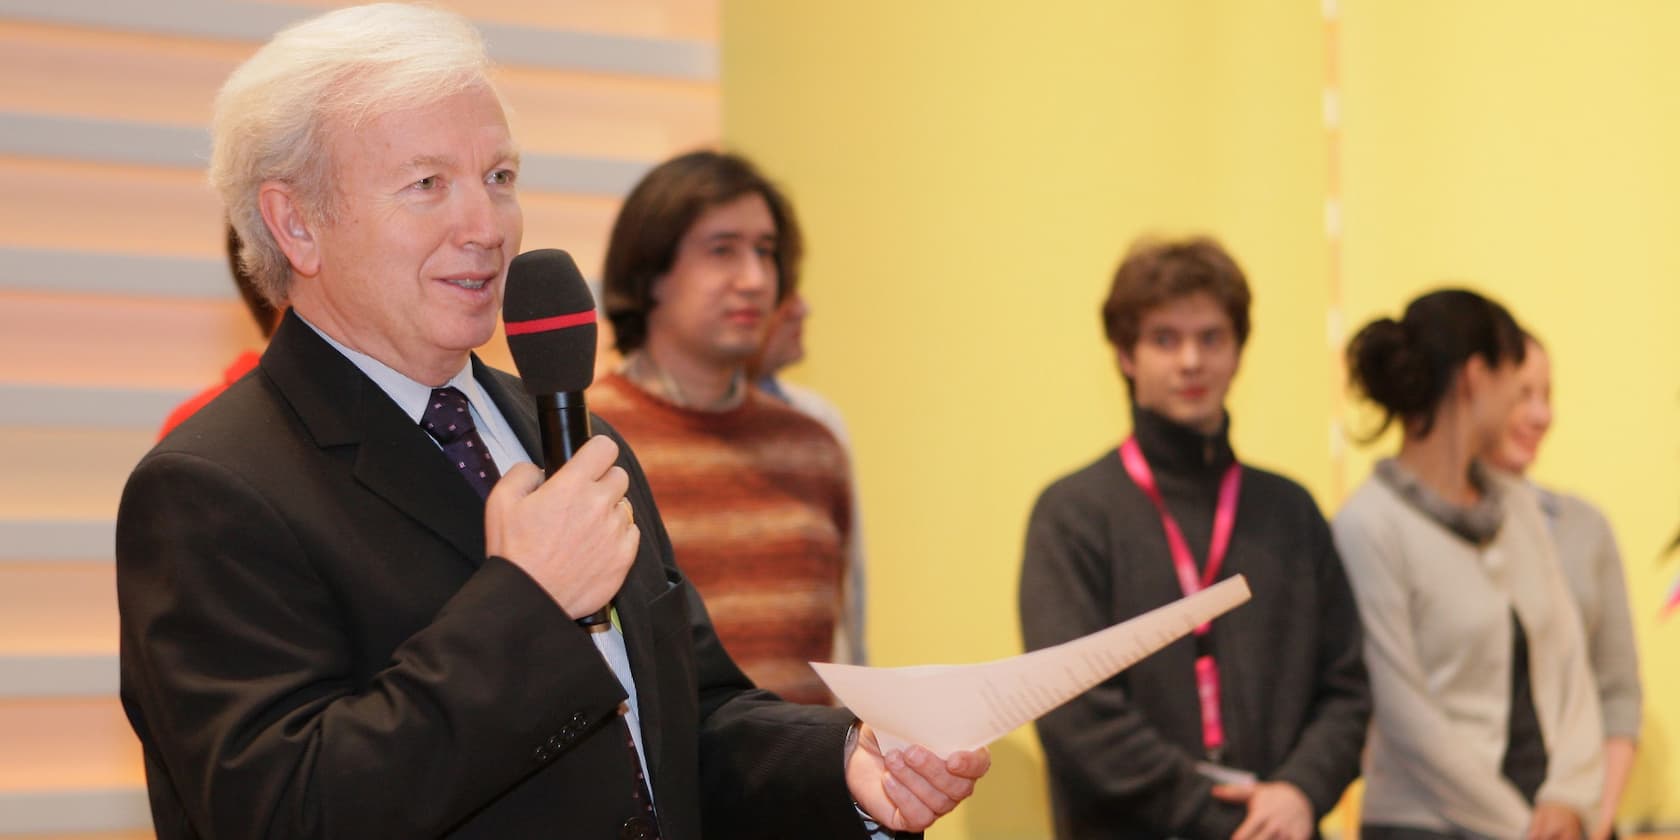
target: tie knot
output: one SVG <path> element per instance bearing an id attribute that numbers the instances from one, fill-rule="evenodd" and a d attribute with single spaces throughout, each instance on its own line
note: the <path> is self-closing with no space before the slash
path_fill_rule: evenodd
<path id="1" fill-rule="evenodd" d="M 441 444 L 446 446 L 474 432 L 475 428 L 469 409 L 468 400 L 461 391 L 453 387 L 433 389 L 421 422 L 422 427 Z"/>

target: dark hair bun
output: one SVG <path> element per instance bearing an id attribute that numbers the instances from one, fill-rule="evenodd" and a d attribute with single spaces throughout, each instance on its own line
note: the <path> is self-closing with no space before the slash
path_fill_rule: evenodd
<path id="1" fill-rule="evenodd" d="M 1491 366 L 1521 361 L 1524 353 L 1522 330 L 1502 305 L 1468 289 L 1442 289 L 1420 296 L 1408 306 L 1401 322 L 1384 316 L 1363 327 L 1351 340 L 1345 353 L 1352 386 L 1386 411 L 1384 421 L 1371 437 L 1378 435 L 1394 420 L 1399 418 L 1410 432 L 1424 437 L 1431 431 L 1434 414 L 1453 380 L 1471 357 L 1481 357 Z"/>
<path id="2" fill-rule="evenodd" d="M 1445 383 L 1433 381 L 1429 363 L 1410 340 L 1405 325 L 1391 318 L 1384 317 L 1370 323 L 1356 334 L 1347 348 L 1347 362 L 1354 387 L 1390 414 L 1403 417 L 1425 412 L 1432 408 Z"/>

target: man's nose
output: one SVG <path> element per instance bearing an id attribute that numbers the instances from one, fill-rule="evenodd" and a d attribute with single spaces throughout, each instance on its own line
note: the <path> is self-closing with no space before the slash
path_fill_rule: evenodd
<path id="1" fill-rule="evenodd" d="M 460 245 L 494 249 L 501 247 L 506 237 L 501 221 L 497 199 L 484 184 L 472 184 L 457 190 L 457 238 Z"/>
<path id="2" fill-rule="evenodd" d="M 1181 367 L 1192 369 L 1199 367 L 1203 358 L 1202 349 L 1197 341 L 1187 340 L 1181 343 L 1179 350 L 1179 359 Z"/>
<path id="3" fill-rule="evenodd" d="M 736 276 L 736 287 L 749 292 L 776 291 L 777 277 L 774 261 L 750 252 L 745 259 L 745 264 Z"/>

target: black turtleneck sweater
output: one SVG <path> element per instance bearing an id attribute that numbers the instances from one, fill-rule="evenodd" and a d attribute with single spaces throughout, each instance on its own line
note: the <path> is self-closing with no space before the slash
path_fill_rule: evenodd
<path id="1" fill-rule="evenodd" d="M 1305 488 L 1284 477 L 1245 465 L 1232 541 L 1218 578 L 1245 574 L 1254 598 L 1212 623 L 1209 641 L 1219 668 L 1226 765 L 1254 772 L 1262 781 L 1288 781 L 1306 794 L 1318 819 L 1332 807 L 1357 773 L 1371 706 L 1355 603 L 1324 519 Z M 1054 824 L 1058 838 L 1228 838 L 1244 819 L 1246 808 L 1212 799 L 1210 782 L 1193 768 L 1205 754 L 1194 670 L 1197 642 L 1186 637 L 1040 719 L 1037 727 L 1047 758 Z M 1050 485 L 1040 496 L 1029 521 L 1019 596 L 1023 636 L 1029 651 L 1058 644 L 1124 621 L 1183 596 L 1159 517 L 1149 497 L 1130 479 L 1115 449 L 1109 449 L 1096 462 Z M 1220 480 L 1233 458 L 1226 430 L 1207 436 L 1139 408 L 1133 412 L 1134 434 L 1200 568 L 1205 564 Z"/>

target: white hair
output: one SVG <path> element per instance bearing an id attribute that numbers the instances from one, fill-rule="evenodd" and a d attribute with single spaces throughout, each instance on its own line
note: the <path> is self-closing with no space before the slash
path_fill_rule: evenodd
<path id="1" fill-rule="evenodd" d="M 215 100 L 209 179 L 223 200 L 229 220 L 243 241 L 239 259 L 262 293 L 279 308 L 287 304 L 292 274 L 289 262 L 263 221 L 258 200 L 260 186 L 270 180 L 291 185 L 307 220 L 331 223 L 336 205 L 329 145 L 334 131 L 353 131 L 378 116 L 420 106 L 479 85 L 495 92 L 489 80 L 490 65 L 480 33 L 464 17 L 432 6 L 379 3 L 336 10 L 285 28 L 230 75 Z"/>

